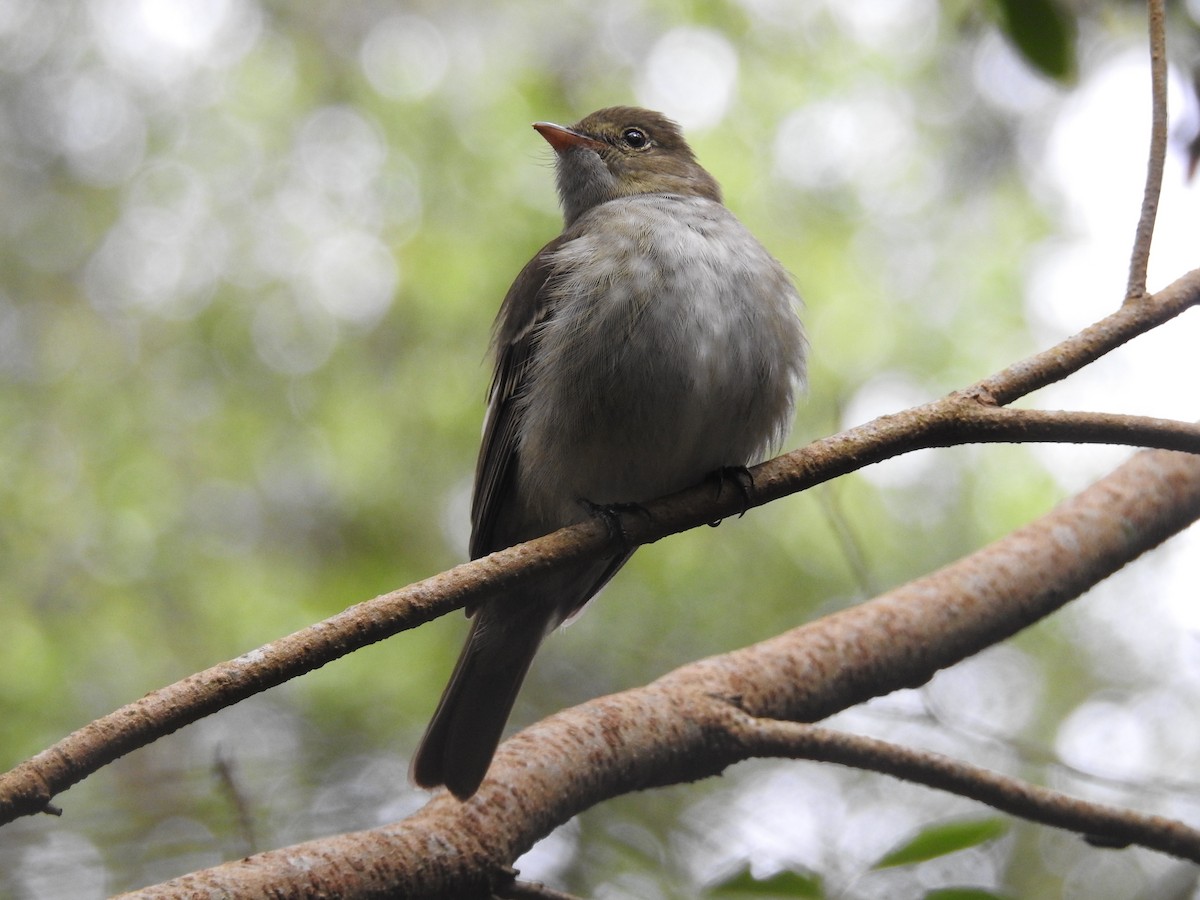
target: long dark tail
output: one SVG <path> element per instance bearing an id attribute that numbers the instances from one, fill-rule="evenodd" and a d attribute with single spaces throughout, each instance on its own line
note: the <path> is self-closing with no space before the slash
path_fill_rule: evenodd
<path id="1" fill-rule="evenodd" d="M 476 615 L 459 660 L 411 764 L 411 778 L 417 785 L 428 788 L 444 785 L 461 800 L 474 794 L 486 774 L 523 680 L 554 615 L 554 609 L 538 604 L 519 605 L 492 601 L 484 605 Z"/>

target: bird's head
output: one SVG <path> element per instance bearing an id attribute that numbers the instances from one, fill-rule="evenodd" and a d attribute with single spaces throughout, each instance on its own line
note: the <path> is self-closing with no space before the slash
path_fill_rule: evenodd
<path id="1" fill-rule="evenodd" d="M 720 189 L 715 179 L 699 165 L 676 123 L 657 112 L 631 107 L 610 107 L 594 112 L 569 128 L 541 121 L 532 126 L 551 144 L 557 155 L 557 184 L 567 226 L 580 215 L 596 205 L 619 198 L 642 194 L 667 193 L 705 197 L 720 202 Z"/>

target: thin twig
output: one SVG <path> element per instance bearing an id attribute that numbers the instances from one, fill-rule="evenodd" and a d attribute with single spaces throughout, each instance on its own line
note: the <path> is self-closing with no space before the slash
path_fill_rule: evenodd
<path id="1" fill-rule="evenodd" d="M 236 818 L 236 829 L 244 842 L 246 856 L 259 850 L 255 829 L 251 803 L 244 790 L 233 758 L 219 745 L 216 750 L 214 766 L 214 774 L 222 791 L 229 800 Z"/>
<path id="2" fill-rule="evenodd" d="M 1150 253 L 1165 164 L 1167 137 L 1167 75 L 1164 0 L 1148 0 L 1152 87 L 1152 117 L 1151 140 L 1142 208 L 1135 235 L 1125 302 L 1141 300 L 1147 293 L 1147 276 Z"/>
<path id="3" fill-rule="evenodd" d="M 968 442 L 991 443 L 1063 443 L 1125 445 L 1200 453 L 1200 424 L 1160 418 L 1083 411 L 1043 410 L 973 405 L 964 407 L 961 414 L 953 424 L 953 444 Z"/>
<path id="4" fill-rule="evenodd" d="M 1153 295 L 1153 301 L 1126 305 L 1056 345 L 1011 365 L 968 388 L 966 392 L 994 405 L 1005 406 L 1039 389 L 1063 380 L 1086 366 L 1172 318 L 1200 305 L 1200 270 L 1194 270 Z"/>
<path id="5" fill-rule="evenodd" d="M 750 749 L 761 755 L 831 762 L 881 773 L 973 799 L 1025 819 L 1087 835 L 1103 835 L 1104 846 L 1122 846 L 1134 843 L 1200 863 L 1200 832 L 1179 821 L 1073 798 L 1064 794 L 932 752 L 900 746 L 882 740 L 840 732 L 826 728 L 774 720 L 752 720 L 743 738 Z"/>
<path id="6" fill-rule="evenodd" d="M 862 542 L 847 517 L 841 503 L 841 499 L 836 485 L 825 485 L 816 492 L 816 499 L 842 552 L 844 558 L 854 578 L 865 596 L 873 596 L 880 591 L 871 571 Z"/>
<path id="7" fill-rule="evenodd" d="M 1067 762 L 1052 749 L 1040 743 L 1013 737 L 988 727 L 981 719 L 958 715 L 945 704 L 937 702 L 930 692 L 924 691 L 921 696 L 923 711 L 917 714 L 889 710 L 883 707 L 867 707 L 872 716 L 912 723 L 921 723 L 961 737 L 965 740 L 986 743 L 1016 757 L 1022 765 L 1052 768 L 1075 781 L 1108 788 L 1143 798 L 1151 794 L 1177 799 L 1200 799 L 1200 780 L 1185 778 L 1173 778 L 1162 775 L 1150 776 L 1143 773 L 1136 777 L 1120 777 L 1098 773 Z"/>

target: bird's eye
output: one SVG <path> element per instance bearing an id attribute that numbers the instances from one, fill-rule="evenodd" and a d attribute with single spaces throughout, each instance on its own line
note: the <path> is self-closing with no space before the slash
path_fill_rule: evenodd
<path id="1" fill-rule="evenodd" d="M 649 145 L 650 141 L 649 137 L 640 129 L 631 127 L 624 130 L 621 135 L 622 139 L 626 145 L 635 150 L 643 149 Z"/>

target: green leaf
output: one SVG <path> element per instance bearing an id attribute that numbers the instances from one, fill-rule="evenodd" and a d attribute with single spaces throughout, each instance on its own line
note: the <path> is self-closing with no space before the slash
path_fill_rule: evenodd
<path id="1" fill-rule="evenodd" d="M 1049 77 L 1062 81 L 1070 80 L 1075 72 L 1075 23 L 1070 14 L 1055 0 L 996 0 L 1002 17 L 1001 27 L 1021 55 L 1036 69 Z"/>
<path id="2" fill-rule="evenodd" d="M 821 876 L 790 871 L 783 871 L 764 879 L 755 879 L 747 868 L 738 873 L 710 890 L 710 896 L 717 897 L 753 896 L 760 897 L 767 896 L 789 898 L 825 898 Z"/>
<path id="3" fill-rule="evenodd" d="M 979 888 L 946 888 L 933 890 L 925 894 L 923 900 L 1010 900 L 1006 895 L 998 894 L 991 891 Z"/>
<path id="4" fill-rule="evenodd" d="M 960 821 L 933 826 L 918 833 L 916 837 L 887 854 L 875 865 L 876 869 L 916 863 L 942 856 L 986 842 L 1004 834 L 1009 826 L 1005 820 L 996 818 Z"/>

